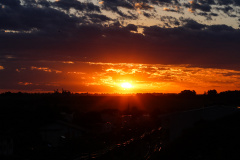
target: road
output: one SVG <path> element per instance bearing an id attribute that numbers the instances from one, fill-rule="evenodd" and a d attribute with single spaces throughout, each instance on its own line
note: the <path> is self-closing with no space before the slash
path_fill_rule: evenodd
<path id="1" fill-rule="evenodd" d="M 101 160 L 105 160 L 109 159 L 114 160 L 114 159 L 118 160 L 123 159 L 127 160 L 128 159 L 137 159 L 142 160 L 140 159 L 146 160 L 150 158 L 153 153 L 161 151 L 161 132 L 162 128 L 160 127 L 158 128 L 150 130 L 152 131 L 147 131 L 137 137 L 134 137 L 128 140 L 118 144 L 113 145 L 98 151 L 90 154 L 88 153 L 84 153 L 73 159 L 76 160 L 87 160 L 92 159 Z"/>

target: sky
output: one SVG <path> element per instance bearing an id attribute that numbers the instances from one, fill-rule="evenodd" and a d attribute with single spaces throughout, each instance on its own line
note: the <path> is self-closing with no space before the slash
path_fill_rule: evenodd
<path id="1" fill-rule="evenodd" d="M 195 90 L 199 95 L 209 90 L 215 89 L 219 92 L 229 90 L 240 90 L 240 56 L 239 52 L 240 36 L 240 0 L 111 0 L 0 0 L 0 92 L 52 92 L 57 89 L 63 88 L 72 92 L 107 93 L 178 93 L 184 90 Z M 129 83 L 131 87 L 124 87 L 123 83 Z"/>

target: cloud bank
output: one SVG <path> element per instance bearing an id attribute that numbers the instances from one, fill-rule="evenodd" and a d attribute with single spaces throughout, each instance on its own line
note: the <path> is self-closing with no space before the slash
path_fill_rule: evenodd
<path id="1" fill-rule="evenodd" d="M 239 18 L 240 2 L 237 0 L 195 0 L 191 1 L 165 0 L 144 0 L 140 1 L 120 0 L 87 1 L 75 0 L 60 0 L 56 1 L 38 0 L 1 0 L 0 5 L 0 75 L 5 77 L 3 82 L 0 85 L 1 89 L 8 82 L 11 89 L 17 88 L 24 89 L 24 87 L 39 86 L 44 85 L 46 90 L 55 86 L 63 85 L 64 80 L 63 75 L 70 77 L 78 73 L 81 75 L 87 71 L 89 66 L 85 66 L 83 71 L 74 70 L 68 65 L 73 65 L 77 62 L 82 63 L 88 62 L 95 63 L 101 62 L 107 64 L 120 63 L 176 65 L 187 65 L 192 67 L 226 69 L 236 72 L 240 70 L 239 65 L 239 47 L 240 41 Z M 60 63 L 68 66 L 68 70 L 52 66 L 51 62 L 74 62 L 72 63 Z M 83 77 L 78 80 L 83 85 L 91 86 L 95 85 L 98 86 L 96 81 L 87 82 Z M 106 76 L 104 80 L 97 79 L 107 84 L 110 79 L 115 76 Z M 42 83 L 37 79 L 34 77 L 42 77 Z M 114 68 L 105 73 L 115 72 Z M 169 82 L 172 77 L 166 75 L 166 79 L 170 77 Z M 112 85 L 108 85 L 110 91 Z M 23 79 L 16 75 L 21 75 Z M 158 74 L 157 78 L 162 77 Z M 14 79 L 10 77 L 19 77 Z M 74 81 L 73 84 L 78 83 Z"/>

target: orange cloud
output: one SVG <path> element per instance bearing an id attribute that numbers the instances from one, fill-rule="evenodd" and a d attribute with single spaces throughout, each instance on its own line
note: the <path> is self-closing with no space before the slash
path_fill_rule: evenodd
<path id="1" fill-rule="evenodd" d="M 47 67 L 39 67 L 31 66 L 31 70 L 38 70 L 46 72 L 53 72 L 58 73 L 62 73 L 62 71 L 57 70 L 53 70 Z"/>
<path id="2" fill-rule="evenodd" d="M 154 7 L 146 3 L 135 3 L 135 8 L 137 9 L 146 10 L 150 10 L 154 8 Z"/>
<path id="3" fill-rule="evenodd" d="M 110 63 L 91 63 L 91 65 L 102 65 L 102 72 L 97 74 L 102 76 L 95 76 L 94 82 L 98 82 L 100 80 L 101 85 L 105 85 L 115 87 L 115 91 L 121 91 L 117 86 L 121 83 L 125 81 L 131 81 L 135 85 L 133 92 L 179 92 L 184 89 L 194 89 L 199 92 L 202 93 L 207 90 L 213 88 L 220 90 L 225 90 L 222 88 L 227 88 L 230 83 L 232 90 L 233 88 L 237 89 L 240 84 L 238 81 L 240 78 L 240 71 L 229 70 L 225 69 L 199 68 L 192 68 L 187 65 L 170 65 L 144 64 Z"/>
<path id="4" fill-rule="evenodd" d="M 240 71 L 227 69 L 192 67 L 189 65 L 172 65 L 150 64 L 124 63 L 113 63 L 91 62 L 78 62 L 67 66 L 61 62 L 43 62 L 45 67 L 30 66 L 30 70 L 37 70 L 42 72 L 36 72 L 33 77 L 27 74 L 32 74 L 28 69 L 22 68 L 17 69 L 17 76 L 21 77 L 21 81 L 14 82 L 21 86 L 25 86 L 30 89 L 34 90 L 35 89 L 44 88 L 52 90 L 59 88 L 64 88 L 73 92 L 87 92 L 92 93 L 96 92 L 109 93 L 144 93 L 148 92 L 169 93 L 178 93 L 183 90 L 187 89 L 194 90 L 199 94 L 210 89 L 215 89 L 219 92 L 227 90 L 240 90 Z M 129 83 L 135 87 L 125 90 L 120 86 L 124 83 Z M 46 74 L 49 73 L 57 73 L 56 71 L 65 69 L 61 74 Z M 53 70 L 51 66 L 55 66 Z M 49 66 L 46 64 L 49 63 Z"/>
<path id="5" fill-rule="evenodd" d="M 66 72 L 69 74 L 79 74 L 77 75 L 82 74 L 87 74 L 83 72 Z"/>
<path id="6" fill-rule="evenodd" d="M 37 67 L 31 66 L 31 70 L 39 70 L 47 72 L 52 72 L 52 70 L 47 67 Z"/>
<path id="7" fill-rule="evenodd" d="M 170 8 L 164 7 L 163 10 L 165 11 L 178 12 L 182 9 L 178 6 L 171 6 L 174 8 Z"/>
<path id="8" fill-rule="evenodd" d="M 26 68 L 22 68 L 18 69 L 17 67 L 16 71 L 18 72 L 21 72 L 22 70 L 26 70 Z"/>
<path id="9" fill-rule="evenodd" d="M 32 83 L 28 82 L 18 82 L 19 85 L 25 85 L 23 86 L 32 85 Z"/>
<path id="10" fill-rule="evenodd" d="M 68 64 L 74 64 L 74 62 L 70 61 L 63 61 L 63 63 Z"/>
<path id="11" fill-rule="evenodd" d="M 194 13 L 195 11 L 193 8 L 189 8 L 188 10 L 189 12 Z"/>

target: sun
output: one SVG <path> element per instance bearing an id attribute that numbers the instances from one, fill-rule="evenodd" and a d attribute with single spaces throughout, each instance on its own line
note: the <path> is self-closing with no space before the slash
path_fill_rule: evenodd
<path id="1" fill-rule="evenodd" d="M 126 82 L 124 83 L 123 84 L 122 82 L 121 87 L 125 89 L 129 89 L 133 87 L 130 83 Z"/>

